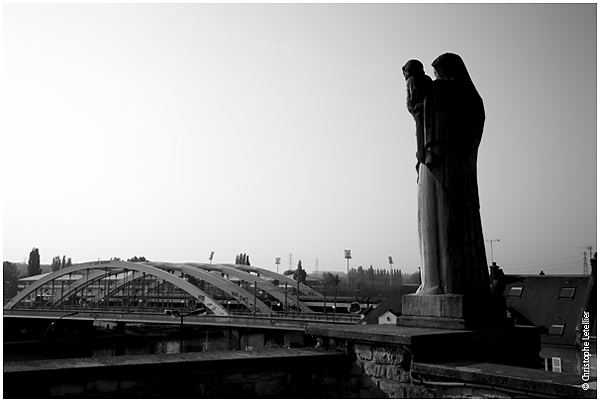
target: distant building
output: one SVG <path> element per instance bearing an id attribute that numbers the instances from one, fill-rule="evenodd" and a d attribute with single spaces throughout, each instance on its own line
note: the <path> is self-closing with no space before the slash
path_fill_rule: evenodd
<path id="1" fill-rule="evenodd" d="M 397 319 L 401 314 L 401 312 L 395 312 L 391 310 L 388 310 L 382 314 L 378 317 L 378 324 L 386 324 L 397 325 Z"/>
<path id="2" fill-rule="evenodd" d="M 396 318 L 402 314 L 402 296 L 405 294 L 415 293 L 419 286 L 420 285 L 402 285 L 399 291 L 392 296 L 385 299 L 379 303 L 377 307 L 368 313 L 360 322 L 362 324 L 373 324 L 388 323 L 387 318 L 390 318 L 390 323 L 392 319 L 393 314 Z M 383 320 L 384 322 L 379 322 Z"/>
<path id="3" fill-rule="evenodd" d="M 306 279 L 306 285 L 312 288 L 317 289 L 321 286 L 324 281 L 322 274 L 322 273 L 318 272 L 314 272 L 309 274 L 307 272 Z"/>
<path id="4" fill-rule="evenodd" d="M 494 264 L 490 268 L 493 294 L 503 295 L 506 301 L 507 316 L 512 319 L 515 325 L 536 326 L 541 328 L 541 368 L 548 371 L 582 374 L 583 360 L 582 343 L 582 320 L 585 312 L 589 315 L 591 367 L 591 375 L 596 377 L 596 357 L 597 353 L 596 330 L 596 258 L 592 262 L 592 275 L 556 275 L 550 274 L 528 275 L 504 274 L 500 268 Z"/>
<path id="5" fill-rule="evenodd" d="M 30 295 L 23 301 L 30 306 L 45 304 L 55 298 L 60 291 L 64 291 L 65 288 L 70 289 L 70 285 L 81 279 L 82 275 L 80 274 L 70 274 L 72 275 L 60 277 L 54 280 L 55 284 L 47 284 L 43 286 L 34 294 Z M 33 276 L 21 278 L 17 280 L 19 293 L 25 289 L 28 286 L 50 274 L 51 273 L 43 273 Z"/>

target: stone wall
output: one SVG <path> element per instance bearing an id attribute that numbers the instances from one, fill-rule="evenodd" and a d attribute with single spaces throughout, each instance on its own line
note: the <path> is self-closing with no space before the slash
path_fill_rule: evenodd
<path id="1" fill-rule="evenodd" d="M 411 358 L 410 353 L 407 349 L 399 346 L 381 346 L 361 344 L 354 344 L 350 352 L 354 359 L 352 366 L 351 375 L 357 379 L 354 383 L 359 384 L 358 392 L 361 397 L 374 398 L 390 397 L 395 398 L 430 398 L 434 395 L 424 387 L 411 384 L 410 373 Z"/>
<path id="2" fill-rule="evenodd" d="M 347 384 L 346 394 L 366 398 L 530 398 L 549 398 L 553 397 L 574 398 L 596 398 L 596 389 L 584 391 L 581 387 L 581 380 L 579 376 L 490 363 L 480 363 L 471 361 L 442 363 L 422 363 L 414 361 L 410 348 L 402 345 L 385 344 L 353 339 L 318 337 L 316 341 L 316 347 L 332 351 L 343 352 L 348 358 L 348 378 L 343 382 Z"/>
<path id="3" fill-rule="evenodd" d="M 107 358 L 70 359 L 4 363 L 4 398 L 118 398 L 122 399 L 135 398 L 253 398 L 257 397 L 288 398 L 344 398 L 358 396 L 348 391 L 345 374 L 347 358 L 341 354 L 309 349 L 265 349 L 258 351 L 190 353 L 172 355 L 156 355 L 122 356 Z"/>
<path id="4" fill-rule="evenodd" d="M 596 398 L 596 389 L 582 390 L 580 376 L 490 363 L 468 361 L 430 362 L 416 362 L 410 346 L 381 342 L 320 336 L 315 339 L 315 348 L 192 353 L 169 355 L 150 355 L 16 362 L 4 362 L 4 398 L 121 398 L 186 398 L 446 398 Z"/>

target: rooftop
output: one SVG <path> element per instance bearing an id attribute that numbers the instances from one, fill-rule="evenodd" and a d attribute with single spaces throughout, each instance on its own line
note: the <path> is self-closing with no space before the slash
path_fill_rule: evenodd
<path id="1" fill-rule="evenodd" d="M 578 326 L 581 322 L 583 311 L 591 312 L 590 322 L 595 321 L 595 302 L 591 299 L 595 292 L 595 282 L 593 276 L 587 275 L 526 275 L 506 274 L 501 277 L 499 284 L 495 290 L 496 294 L 502 294 L 506 301 L 506 307 L 516 325 L 531 325 L 545 328 L 541 340 L 543 344 L 566 345 L 575 345 L 578 336 L 577 331 Z"/>

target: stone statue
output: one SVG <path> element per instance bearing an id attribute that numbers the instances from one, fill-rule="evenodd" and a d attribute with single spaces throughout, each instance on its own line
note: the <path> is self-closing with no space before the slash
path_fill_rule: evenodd
<path id="1" fill-rule="evenodd" d="M 416 125 L 417 151 L 417 163 L 416 168 L 418 173 L 420 164 L 425 162 L 424 133 L 424 102 L 427 95 L 431 89 L 432 81 L 430 77 L 425 74 L 422 63 L 418 60 L 411 59 L 402 68 L 404 76 L 407 82 L 407 106 L 408 110 L 414 117 Z"/>
<path id="2" fill-rule="evenodd" d="M 414 67 L 418 61 L 410 60 L 403 69 L 408 89 L 407 107 L 417 122 L 418 214 L 422 284 L 415 294 L 424 295 L 456 294 L 474 296 L 489 296 L 489 281 L 484 241 L 480 216 L 476 166 L 478 149 L 483 131 L 485 116 L 483 102 L 470 78 L 465 65 L 460 56 L 446 52 L 432 63 L 436 78 L 427 89 L 427 77 L 424 72 L 414 73 Z"/>

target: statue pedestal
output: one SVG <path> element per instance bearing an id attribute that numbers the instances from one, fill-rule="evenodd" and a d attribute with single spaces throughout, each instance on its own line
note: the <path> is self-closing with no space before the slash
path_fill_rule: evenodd
<path id="1" fill-rule="evenodd" d="M 448 363 L 464 361 L 475 361 L 540 369 L 540 330 L 536 327 L 521 327 L 475 330 L 458 330 L 427 328 L 405 327 L 384 324 L 362 325 L 350 324 L 346 325 L 318 323 L 309 325 L 306 329 L 306 336 L 322 337 L 321 345 L 334 344 L 347 348 L 361 344 L 365 346 L 360 349 L 369 350 L 367 358 L 370 362 L 378 365 L 391 360 L 384 360 L 392 351 L 394 346 L 406 348 L 413 362 L 443 362 Z M 377 357 L 373 351 L 377 349 L 386 352 Z"/>
<path id="2" fill-rule="evenodd" d="M 402 314 L 398 319 L 398 326 L 460 330 L 506 328 L 510 326 L 510 321 L 506 318 L 503 306 L 503 300 L 495 300 L 491 296 L 487 297 L 467 296 L 454 294 L 428 295 L 407 294 L 402 297 Z"/>

